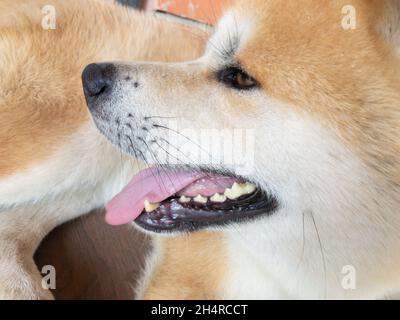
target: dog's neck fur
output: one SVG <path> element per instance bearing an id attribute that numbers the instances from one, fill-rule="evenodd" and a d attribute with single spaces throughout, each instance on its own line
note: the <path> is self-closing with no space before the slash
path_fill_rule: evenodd
<path id="1" fill-rule="evenodd" d="M 390 196 L 381 195 L 380 201 L 391 201 L 391 208 L 383 207 L 372 199 L 363 205 L 370 207 L 359 211 L 346 212 L 337 207 L 321 208 L 317 211 L 303 211 L 293 208 L 289 208 L 279 211 L 279 216 L 271 217 L 269 225 L 253 224 L 228 232 L 231 273 L 224 292 L 225 297 L 233 298 L 244 297 L 254 298 L 337 299 L 373 299 L 386 297 L 400 291 L 400 276 L 398 270 L 400 259 L 399 232 L 400 220 L 397 216 L 398 201 L 396 204 Z M 343 286 L 350 267 L 354 272 L 354 287 L 348 288 Z M 321 214 L 347 220 L 347 224 L 337 225 L 334 220 L 319 220 Z M 364 215 L 362 219 L 355 216 Z"/>
<path id="2" fill-rule="evenodd" d="M 280 168 L 274 170 L 287 173 L 286 186 L 275 186 L 286 190 L 296 201 L 281 204 L 281 208 L 264 223 L 260 221 L 232 228 L 228 233 L 228 244 L 232 269 L 223 293 L 228 298 L 248 297 L 252 298 L 355 299 L 365 298 L 370 299 L 383 298 L 400 291 L 400 274 L 397 269 L 400 264 L 400 217 L 398 213 L 400 205 L 400 188 L 368 170 L 362 162 L 357 160 L 341 146 L 324 135 L 320 141 L 311 142 L 307 147 L 309 152 L 316 152 L 318 164 L 302 164 L 290 164 L 278 161 Z M 350 271 L 354 271 L 354 287 L 348 288 L 345 283 Z M 318 152 L 326 148 L 330 149 L 333 158 L 319 156 L 330 153 Z M 283 135 L 282 143 L 288 138 L 291 143 L 296 143 L 296 137 Z M 268 172 L 260 172 L 268 182 L 273 175 Z M 296 185 L 301 185 L 301 193 L 295 188 L 290 188 Z M 323 173 L 327 170 L 331 172 L 330 179 Z M 329 169 L 331 162 L 335 162 L 335 169 Z M 303 134 L 307 134 L 306 127 Z"/>

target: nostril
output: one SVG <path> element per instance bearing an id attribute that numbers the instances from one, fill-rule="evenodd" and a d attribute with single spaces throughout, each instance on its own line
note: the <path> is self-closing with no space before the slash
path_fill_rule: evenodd
<path id="1" fill-rule="evenodd" d="M 104 86 L 101 86 L 101 88 L 96 95 L 100 95 L 101 94 L 105 91 L 107 86 L 106 85 L 102 85 Z"/>
<path id="2" fill-rule="evenodd" d="M 84 70 L 82 74 L 82 78 L 84 90 L 87 96 L 92 97 L 98 96 L 105 92 L 108 85 L 108 81 L 105 75 L 101 64 L 89 64 Z"/>

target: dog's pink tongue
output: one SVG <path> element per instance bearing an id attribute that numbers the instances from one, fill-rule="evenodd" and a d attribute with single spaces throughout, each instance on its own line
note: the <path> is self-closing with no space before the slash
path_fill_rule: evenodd
<path id="1" fill-rule="evenodd" d="M 109 202 L 107 206 L 106 221 L 112 225 L 118 225 L 125 224 L 135 219 L 141 214 L 144 209 L 144 202 L 147 200 L 152 203 L 157 203 L 165 200 L 198 179 L 202 178 L 205 174 L 194 172 L 189 172 L 169 170 L 165 170 L 157 168 L 150 168 L 142 171 L 132 179 L 132 180 L 122 191 Z"/>

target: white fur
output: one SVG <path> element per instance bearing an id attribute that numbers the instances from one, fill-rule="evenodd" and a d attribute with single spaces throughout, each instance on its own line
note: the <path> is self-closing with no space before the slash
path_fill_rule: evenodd
<path id="1" fill-rule="evenodd" d="M 205 54 L 199 61 L 207 61 L 210 65 L 212 67 L 216 68 L 230 63 L 232 57 L 225 57 L 220 55 L 221 52 L 230 51 L 233 53 L 240 51 L 241 48 L 245 46 L 248 39 L 250 38 L 252 30 L 254 30 L 254 22 L 252 19 L 248 19 L 245 15 L 239 14 L 232 10 L 229 10 L 219 22 L 215 34 L 213 34 L 208 43 Z M 232 45 L 236 46 L 236 48 L 232 48 Z"/>
<path id="2" fill-rule="evenodd" d="M 149 253 L 145 260 L 145 265 L 141 276 L 136 284 L 135 292 L 135 296 L 140 298 L 144 296 L 146 290 L 150 284 L 153 279 L 154 274 L 157 266 L 162 262 L 163 255 L 162 242 L 162 237 L 152 237 L 152 249 Z"/>
<path id="3" fill-rule="evenodd" d="M 0 181 L 0 207 L 16 206 L 28 202 L 37 202 L 42 200 L 47 197 L 57 197 L 58 194 L 64 194 L 68 189 L 68 192 L 85 190 L 85 188 L 92 188 L 94 184 L 100 184 L 118 179 L 118 170 L 120 174 L 121 181 L 115 181 L 117 186 L 107 185 L 107 189 L 112 190 L 126 183 L 126 172 L 128 165 L 125 157 L 121 157 L 118 151 L 99 134 L 91 121 L 85 124 L 72 136 L 52 154 L 50 154 L 48 159 L 35 166 L 8 178 Z M 119 169 L 115 168 L 115 163 L 120 163 Z"/>

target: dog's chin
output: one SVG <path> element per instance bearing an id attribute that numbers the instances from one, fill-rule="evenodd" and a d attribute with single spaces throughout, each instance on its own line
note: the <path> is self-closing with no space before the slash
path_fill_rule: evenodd
<path id="1" fill-rule="evenodd" d="M 179 192 L 159 203 L 158 208 L 150 212 L 143 211 L 134 221 L 137 226 L 149 232 L 158 233 L 171 234 L 191 232 L 203 229 L 220 229 L 228 226 L 232 224 L 237 224 L 246 223 L 259 218 L 273 214 L 279 207 L 278 200 L 272 193 L 260 187 L 259 185 L 225 170 L 219 170 L 203 168 L 180 167 L 174 170 L 186 170 L 195 171 L 212 176 L 216 174 L 232 178 L 239 182 L 228 188 L 225 194 L 231 192 L 230 196 L 226 196 L 222 194 L 218 197 L 203 197 L 199 199 L 186 197 L 182 200 L 182 196 Z M 240 195 L 240 191 L 234 190 L 247 185 L 253 186 L 249 192 Z"/>

